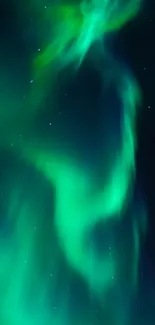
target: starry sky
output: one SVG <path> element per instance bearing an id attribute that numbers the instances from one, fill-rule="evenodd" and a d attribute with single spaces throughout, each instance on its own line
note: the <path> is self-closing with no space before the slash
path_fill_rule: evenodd
<path id="1" fill-rule="evenodd" d="M 111 39 L 111 47 L 116 56 L 120 57 L 132 70 L 141 87 L 143 96 L 142 107 L 137 123 L 137 133 L 138 143 L 136 155 L 137 161 L 137 178 L 143 191 L 148 214 L 148 232 L 142 250 L 142 256 L 140 265 L 139 286 L 136 302 L 136 311 L 133 315 L 132 324 L 137 325 L 153 325 L 155 321 L 155 244 L 154 240 L 155 230 L 155 201 L 154 197 L 155 189 L 155 152 L 154 148 L 155 138 L 155 115 L 154 111 L 155 101 L 154 91 L 155 79 L 155 4 L 150 0 L 144 6 L 143 12 L 135 20 L 131 22 L 115 37 Z M 52 244 L 57 241 L 54 233 L 49 231 L 51 224 L 50 219 L 42 220 L 41 214 L 52 214 L 54 207 L 50 205 L 50 190 L 49 185 L 37 171 L 17 159 L 13 151 L 15 139 L 10 137 L 7 141 L 7 150 L 2 147 L 0 153 L 0 228 L 4 238 L 9 238 L 13 226 L 6 223 L 11 190 L 15 183 L 20 187 L 24 186 L 20 194 L 28 197 L 36 214 L 40 216 L 40 226 L 43 232 L 37 236 L 37 247 L 41 252 L 41 257 L 37 257 L 36 264 L 40 270 L 38 278 L 42 279 L 45 274 L 49 277 L 48 302 L 57 317 L 65 309 L 66 303 L 70 312 L 69 316 L 65 314 L 64 319 L 64 324 L 56 322 L 56 324 L 67 325 L 82 325 L 86 323 L 94 325 L 100 325 L 103 321 L 102 309 L 93 297 L 89 298 L 85 285 L 68 267 L 60 254 L 59 270 L 49 272 L 51 263 L 49 259 L 51 247 L 41 244 L 53 238 Z M 61 138 L 61 145 L 60 150 L 67 150 L 79 156 L 82 162 L 91 169 L 95 165 L 100 172 L 100 152 L 101 142 L 95 140 L 101 138 L 102 126 L 99 122 L 100 121 L 94 112 L 94 106 L 101 92 L 101 83 L 97 75 L 86 66 L 77 82 L 72 86 L 68 71 L 62 78 L 60 89 L 55 89 L 59 94 L 59 99 L 55 106 L 60 108 L 51 114 L 51 99 L 47 99 L 47 109 L 39 114 L 34 125 L 27 130 L 23 129 L 23 124 L 19 125 L 15 115 L 15 122 L 18 128 L 18 139 L 20 143 L 24 142 L 25 134 L 30 139 L 35 137 L 46 142 L 47 148 L 51 146 L 50 141 L 53 136 L 59 139 L 59 133 Z M 30 63 L 35 52 L 40 51 L 40 41 L 48 31 L 47 25 L 41 31 L 32 14 L 26 11 L 26 16 L 22 16 L 21 12 L 22 8 L 15 6 L 13 0 L 6 1 L 1 1 L 0 20 L 0 36 L 1 40 L 0 57 L 0 107 L 6 107 L 2 114 L 4 120 L 10 113 L 14 118 L 14 112 L 20 113 L 21 103 L 25 101 L 27 90 L 34 84 L 31 74 Z M 64 296 L 69 276 L 72 282 L 68 300 L 62 306 L 60 302 Z M 9 120 L 3 129 L 1 125 L 1 144 L 7 131 L 11 134 L 12 125 Z M 49 290 L 53 290 L 53 284 L 51 280 L 56 274 L 57 284 L 54 299 Z M 29 294 L 32 298 L 28 303 L 28 311 L 36 294 L 30 290 Z M 114 116 L 112 122 L 119 120 L 120 115 L 119 109 Z M 78 127 L 81 120 L 87 120 L 87 133 L 85 123 L 81 124 L 80 131 Z M 2 317 L 2 325 L 20 325 L 15 322 L 3 323 Z M 70 110 L 66 108 L 74 105 L 74 114 L 70 114 Z M 80 105 L 84 109 L 80 116 L 77 109 Z M 117 104 L 112 98 L 109 105 Z M 117 321 L 107 325 L 120 325 Z M 106 241 L 108 236 L 104 232 L 106 245 L 108 245 Z M 37 320 L 34 324 L 29 322 L 23 325 L 37 324 Z M 2 304 L 0 299 L 0 318 Z M 36 209 L 36 202 L 42 202 L 38 205 Z M 36 229 L 35 219 L 33 227 Z M 126 224 L 122 230 L 126 231 Z M 54 249 L 52 245 L 52 254 L 54 254 Z M 43 192 L 37 189 L 44 188 Z M 109 137 L 109 132 L 104 134 Z M 97 183 L 97 188 L 102 185 Z M 23 115 L 23 121 L 27 115 Z M 53 188 L 53 199 L 55 194 Z M 116 141 L 113 137 L 111 141 Z"/>

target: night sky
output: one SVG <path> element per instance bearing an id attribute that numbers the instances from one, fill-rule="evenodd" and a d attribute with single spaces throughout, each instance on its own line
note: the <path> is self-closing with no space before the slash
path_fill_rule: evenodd
<path id="1" fill-rule="evenodd" d="M 48 30 L 47 25 L 41 28 L 32 13 L 18 6 L 14 0 L 0 1 L 0 37 L 1 41 L 0 54 L 0 119 L 4 118 L 4 123 L 0 123 L 0 216 L 0 238 L 3 237 L 1 246 L 3 247 L 3 240 L 10 238 L 15 226 L 12 221 L 8 223 L 8 215 L 11 208 L 11 199 L 14 188 L 18 187 L 20 194 L 15 212 L 17 220 L 18 214 L 24 201 L 24 196 L 30 203 L 34 214 L 39 216 L 39 233 L 34 248 L 42 253 L 37 256 L 34 264 L 40 269 L 36 276 L 34 288 L 28 294 L 26 310 L 30 311 L 38 291 L 38 283 L 43 281 L 49 271 L 51 263 L 51 254 L 60 249 L 56 235 L 53 228 L 50 232 L 51 221 L 47 216 L 54 213 L 55 191 L 52 187 L 52 208 L 49 202 L 51 189 L 49 184 L 39 172 L 27 162 L 19 158 L 14 150 L 16 138 L 24 146 L 25 138 L 35 143 L 43 141 L 48 149 L 53 150 L 53 146 L 58 144 L 58 150 L 78 157 L 80 166 L 87 170 L 92 170 L 93 176 L 97 178 L 102 168 L 100 157 L 103 143 L 101 139 L 102 135 L 119 148 L 120 133 L 116 126 L 119 122 L 121 113 L 115 90 L 111 88 L 102 98 L 102 81 L 99 75 L 85 62 L 77 79 L 73 80 L 69 69 L 61 76 L 61 80 L 55 90 L 57 95 L 54 104 L 56 109 L 51 112 L 52 100 L 50 95 L 46 99 L 45 108 L 36 116 L 35 123 L 31 121 L 25 126 L 26 113 L 21 114 L 20 108 L 26 98 L 26 94 L 31 86 L 32 80 L 30 64 L 35 53 L 40 50 L 40 46 Z M 141 13 L 115 36 L 111 36 L 109 43 L 114 56 L 131 70 L 139 84 L 142 91 L 142 106 L 138 115 L 137 124 L 136 175 L 144 199 L 147 212 L 148 228 L 141 250 L 139 281 L 136 298 L 132 301 L 133 306 L 131 325 L 155 325 L 155 189 L 155 108 L 155 3 L 151 0 L 147 0 Z M 85 282 L 74 273 L 67 264 L 61 251 L 59 255 L 58 270 L 55 266 L 51 276 L 56 280 L 56 287 L 50 281 L 47 294 L 48 308 L 54 309 L 55 317 L 52 325 L 90 325 L 128 325 L 109 318 L 105 314 L 111 312 L 111 307 L 104 313 L 93 295 L 90 299 Z M 114 227 L 117 239 L 121 229 L 111 223 L 99 234 L 103 237 L 100 241 L 98 233 L 97 242 L 101 242 L 101 252 L 108 244 L 109 237 L 114 235 L 110 228 Z M 6 321 L 3 312 L 3 293 L 5 296 L 5 289 L 0 280 L 0 325 L 20 325 L 15 320 L 11 323 L 11 315 Z M 101 100 L 105 103 L 106 122 L 102 124 L 96 107 L 101 105 Z M 122 241 L 127 242 L 128 232 L 128 221 L 121 226 Z M 22 325 L 51 325 L 50 321 L 29 322 L 25 320 Z M 103 185 L 97 180 L 92 190 L 91 195 Z M 102 153 L 107 156 L 107 165 L 112 157 L 107 148 Z M 64 322 L 57 322 L 58 315 L 65 313 Z M 118 109 L 113 114 L 109 113 L 109 108 L 115 105 Z M 71 282 L 69 297 L 66 299 L 67 284 Z M 16 125 L 17 135 L 13 138 L 13 125 Z M 111 131 L 112 130 L 117 131 L 117 140 Z M 111 128 L 107 130 L 106 123 L 111 123 Z M 51 137 L 57 139 L 55 143 L 51 143 Z M 7 121 L 8 111 L 12 120 Z M 7 130 L 10 137 L 5 137 Z M 46 221 L 41 215 L 46 214 Z M 12 313 L 10 306 L 7 313 Z M 109 67 L 105 62 L 105 70 Z M 108 176 L 109 171 L 107 167 L 106 172 Z M 67 299 L 66 305 L 62 301 Z M 38 221 L 34 218 L 33 223 Z M 74 114 L 71 108 L 74 107 Z"/>
<path id="2" fill-rule="evenodd" d="M 154 300 L 151 296 L 153 297 L 155 288 L 154 284 L 155 282 L 154 278 L 155 270 L 155 243 L 154 239 L 155 233 L 155 221 L 154 217 L 155 213 L 154 197 L 155 175 L 154 171 L 155 157 L 154 149 L 155 135 L 154 121 L 155 117 L 154 108 L 155 104 L 154 97 L 155 71 L 155 65 L 154 61 L 155 53 L 154 39 L 155 25 L 155 4 L 151 1 L 147 1 L 142 15 L 133 22 L 132 23 L 127 30 L 122 32 L 122 36 L 121 43 L 124 39 L 125 47 L 125 55 L 130 63 L 140 83 L 143 93 L 143 102 L 142 113 L 138 122 L 138 140 L 139 144 L 137 152 L 137 173 L 144 190 L 147 202 L 148 216 L 149 223 L 148 234 L 144 247 L 144 255 L 142 263 L 141 276 L 140 305 L 141 322 L 147 324 L 154 324 Z M 148 318 L 146 310 L 147 310 L 148 306 L 152 309 Z M 142 313 L 142 308 L 144 309 Z"/>

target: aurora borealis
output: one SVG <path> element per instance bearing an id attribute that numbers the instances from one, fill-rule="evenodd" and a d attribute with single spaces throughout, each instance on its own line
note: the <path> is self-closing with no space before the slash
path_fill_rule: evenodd
<path id="1" fill-rule="evenodd" d="M 0 325 L 101 325 L 130 325 L 132 317 L 132 303 L 136 294 L 138 284 L 141 244 L 147 229 L 146 208 L 136 176 L 135 150 L 137 145 L 136 120 L 141 108 L 142 96 L 139 85 L 131 70 L 109 50 L 107 41 L 111 33 L 117 33 L 130 20 L 138 14 L 141 8 L 141 0 L 101 0 L 75 2 L 63 1 L 45 6 L 42 1 L 31 0 L 17 9 L 22 13 L 31 10 L 35 15 L 39 36 L 44 26 L 48 25 L 49 35 L 40 36 L 41 46 L 31 58 L 29 65 L 30 69 L 30 80 L 24 93 L 24 100 L 18 99 L 19 91 L 15 92 L 10 70 L 4 71 L 5 78 L 10 72 L 9 81 L 0 99 L 0 108 L 1 164 L 7 166 L 1 177 L 1 188 L 0 277 Z M 90 105 L 93 122 L 90 122 L 85 111 Z M 88 85 L 86 75 L 90 75 L 90 85 Z M 9 92 L 8 98 L 4 92 Z"/>

